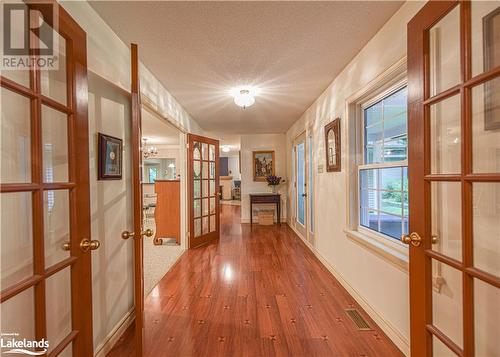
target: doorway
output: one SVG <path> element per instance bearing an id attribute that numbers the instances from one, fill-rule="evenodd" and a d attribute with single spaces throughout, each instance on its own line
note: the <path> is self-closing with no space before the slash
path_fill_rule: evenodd
<path id="1" fill-rule="evenodd" d="M 9 328 L 9 336 L 2 335 L 2 341 L 15 340 L 29 352 L 35 352 L 31 346 L 24 345 L 23 341 L 48 341 L 37 349 L 52 355 L 77 356 L 93 355 L 91 251 L 99 248 L 100 242 L 90 240 L 89 143 L 87 106 L 88 100 L 87 89 L 86 34 L 59 4 L 16 3 L 17 8 L 29 21 L 19 28 L 14 27 L 12 36 L 22 39 L 30 38 L 30 48 L 41 48 L 37 36 L 28 36 L 28 23 L 41 22 L 57 39 L 54 50 L 57 55 L 58 68 L 52 70 L 32 68 L 2 71 L 1 82 L 2 163 L 1 174 L 1 262 L 1 306 L 2 326 Z M 55 24 L 51 15 L 57 11 L 58 16 Z M 40 54 L 34 49 L 30 54 L 36 57 Z"/>
<path id="2" fill-rule="evenodd" d="M 500 355 L 496 325 L 499 318 L 500 292 L 500 145 L 500 13 L 498 2 L 461 2 L 428 2 L 408 25 L 409 182 L 410 234 L 401 238 L 410 248 L 410 306 L 411 356 L 489 356 Z"/>

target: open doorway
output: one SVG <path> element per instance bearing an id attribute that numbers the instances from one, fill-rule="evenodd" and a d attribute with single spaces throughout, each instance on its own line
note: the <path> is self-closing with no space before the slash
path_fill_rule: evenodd
<path id="1" fill-rule="evenodd" d="M 185 143 L 185 134 L 151 109 L 143 105 L 141 114 L 142 118 L 141 152 L 142 156 L 142 188 L 143 230 L 151 230 L 151 240 L 144 240 L 144 293 L 146 297 L 177 259 L 183 251 L 185 246 L 181 214 L 184 204 L 183 189 L 184 185 L 182 181 L 184 174 L 183 158 Z"/>
<path id="2" fill-rule="evenodd" d="M 241 167 L 240 144 L 240 136 L 227 136 L 220 139 L 220 155 L 219 159 L 220 163 L 220 182 L 219 195 L 221 204 L 235 205 L 239 206 L 241 203 Z"/>

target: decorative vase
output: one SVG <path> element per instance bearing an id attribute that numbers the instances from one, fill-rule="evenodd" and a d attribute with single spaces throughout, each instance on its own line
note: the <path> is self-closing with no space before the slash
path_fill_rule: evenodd
<path id="1" fill-rule="evenodd" d="M 272 193 L 276 193 L 277 191 L 277 185 L 271 185 L 272 189 Z"/>

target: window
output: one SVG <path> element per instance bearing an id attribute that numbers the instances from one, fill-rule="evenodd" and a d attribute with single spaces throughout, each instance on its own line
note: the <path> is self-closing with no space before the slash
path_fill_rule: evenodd
<path id="1" fill-rule="evenodd" d="M 382 97 L 378 97 L 362 106 L 363 118 L 363 163 L 358 166 L 359 188 L 359 222 L 360 226 L 399 240 L 402 234 L 408 232 L 408 183 L 407 158 L 407 88 L 401 86 Z"/>
<path id="2" fill-rule="evenodd" d="M 153 183 L 157 180 L 158 172 L 158 168 L 156 167 L 150 167 L 149 170 L 148 174 L 149 178 L 149 183 Z"/>

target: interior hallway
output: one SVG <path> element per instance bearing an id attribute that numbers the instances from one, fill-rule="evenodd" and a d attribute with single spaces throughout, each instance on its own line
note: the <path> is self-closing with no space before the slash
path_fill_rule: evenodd
<path id="1" fill-rule="evenodd" d="M 220 242 L 186 252 L 147 297 L 145 303 L 145 356 L 214 356 L 218 355 L 253 356 L 402 356 L 401 352 L 364 312 L 287 225 L 262 226 L 254 225 L 252 230 L 249 224 L 240 225 L 240 206 L 221 205 L 221 237 Z M 133 326 L 124 335 L 108 356 L 133 356 Z M 357 308 L 372 327 L 373 331 L 359 331 L 343 309 Z"/>

